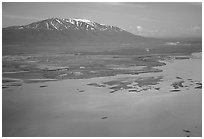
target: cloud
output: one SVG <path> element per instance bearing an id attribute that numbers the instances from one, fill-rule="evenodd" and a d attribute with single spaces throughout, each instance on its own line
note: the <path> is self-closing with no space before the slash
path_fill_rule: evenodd
<path id="1" fill-rule="evenodd" d="M 148 22 L 161 23 L 165 23 L 166 25 L 166 23 L 170 24 L 169 21 L 160 20 L 147 18 L 138 18 L 137 20 Z"/>
<path id="2" fill-rule="evenodd" d="M 2 17 L 6 18 L 19 19 L 33 20 L 35 19 L 38 20 L 44 19 L 42 18 L 29 16 L 15 15 L 6 14 L 2 14 Z"/>
<path id="3" fill-rule="evenodd" d="M 190 5 L 202 7 L 202 2 L 189 2 L 186 4 L 190 4 Z"/>
<path id="4" fill-rule="evenodd" d="M 136 28 L 138 32 L 142 32 L 143 31 L 143 27 L 139 26 L 136 27 Z"/>
<path id="5" fill-rule="evenodd" d="M 144 8 L 149 7 L 147 5 L 136 3 L 138 2 L 108 2 L 104 3 L 107 4 L 115 6 L 122 6 L 132 8 Z"/>
<path id="6" fill-rule="evenodd" d="M 125 6 L 136 8 L 143 8 L 150 7 L 144 4 L 140 4 L 136 2 L 123 2 L 122 4 Z"/>
<path id="7" fill-rule="evenodd" d="M 192 29 L 194 31 L 201 31 L 201 27 L 199 26 L 193 26 Z"/>
<path id="8" fill-rule="evenodd" d="M 200 26 L 194 25 L 196 26 L 191 26 L 191 27 L 187 29 L 187 31 L 193 33 L 197 33 L 202 32 L 202 27 Z"/>

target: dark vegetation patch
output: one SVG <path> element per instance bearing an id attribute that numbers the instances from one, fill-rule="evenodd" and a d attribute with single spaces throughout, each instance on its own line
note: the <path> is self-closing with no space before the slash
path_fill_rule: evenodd
<path id="1" fill-rule="evenodd" d="M 39 87 L 43 88 L 48 86 L 47 85 L 42 85 Z"/>
<path id="2" fill-rule="evenodd" d="M 154 85 L 158 84 L 159 81 L 160 83 L 163 78 L 162 76 L 157 76 L 159 77 L 150 77 L 140 78 L 134 82 L 137 82 L 138 84 L 138 86 L 144 86 L 147 85 L 145 86 L 150 85 Z"/>
<path id="3" fill-rule="evenodd" d="M 183 79 L 180 77 L 175 77 L 178 79 Z"/>
<path id="4" fill-rule="evenodd" d="M 8 86 L 2 86 L 2 89 L 10 88 Z"/>
<path id="5" fill-rule="evenodd" d="M 155 90 L 160 90 L 160 87 L 155 87 Z"/>
<path id="6" fill-rule="evenodd" d="M 190 57 L 188 56 L 184 56 L 182 57 L 175 57 L 175 59 L 182 59 L 180 60 L 185 59 L 190 59 Z"/>
<path id="7" fill-rule="evenodd" d="M 86 85 L 89 85 L 97 87 L 107 87 L 105 85 L 101 84 L 93 83 L 91 83 Z"/>
<path id="8" fill-rule="evenodd" d="M 196 87 L 194 88 L 196 89 L 202 89 L 202 86 L 198 86 Z"/>
<path id="9" fill-rule="evenodd" d="M 132 92 L 139 92 L 147 90 L 153 88 L 149 86 L 154 85 L 155 85 L 159 83 L 159 81 L 160 83 L 163 77 L 161 76 L 157 76 L 159 77 L 143 77 L 129 80 L 123 79 L 125 80 L 115 80 L 107 82 L 102 83 L 111 87 L 108 88 L 112 90 L 110 93 L 113 93 L 117 91 L 125 89 L 130 89 L 127 91 Z M 160 87 L 156 87 L 153 89 L 157 90 L 160 90 Z"/>
<path id="10" fill-rule="evenodd" d="M 113 93 L 120 90 L 113 90 L 111 91 L 109 92 L 111 93 Z"/>
<path id="11" fill-rule="evenodd" d="M 10 83 L 15 82 L 17 81 L 15 80 L 3 79 L 2 78 L 2 83 L 9 83 L 12 82 Z"/>
<path id="12" fill-rule="evenodd" d="M 2 88 L 5 88 L 3 89 L 8 88 L 14 86 L 14 87 L 18 87 L 22 86 L 22 83 L 18 82 L 12 82 L 10 83 L 4 83 L 2 86 Z"/>
<path id="13" fill-rule="evenodd" d="M 136 89 L 132 90 L 127 90 L 130 92 L 141 92 Z"/>
<path id="14" fill-rule="evenodd" d="M 184 81 L 177 81 L 179 82 L 174 82 L 170 85 L 174 87 L 174 89 L 177 89 L 181 87 L 185 87 L 183 85 Z"/>
<path id="15" fill-rule="evenodd" d="M 196 82 L 196 86 L 195 89 L 202 89 L 202 83 L 200 82 Z"/>
<path id="16" fill-rule="evenodd" d="M 2 87 L 3 89 L 8 88 L 12 86 L 22 86 L 22 80 L 14 79 L 8 79 L 10 78 L 6 79 L 8 78 L 3 78 L 2 81 Z"/>
<path id="17" fill-rule="evenodd" d="M 116 85 L 121 83 L 121 81 L 119 80 L 112 80 L 114 81 L 105 82 L 102 84 L 106 84 L 110 86 Z"/>
<path id="18" fill-rule="evenodd" d="M 2 64 L 3 71 L 8 73 L 3 73 L 3 77 L 17 78 L 22 79 L 59 79 L 57 80 L 64 79 L 75 79 L 90 78 L 97 77 L 112 76 L 120 74 L 136 74 L 152 72 L 161 72 L 162 70 L 157 69 L 154 67 L 165 65 L 165 63 L 159 62 L 162 56 L 154 55 L 146 55 L 142 56 L 128 55 L 88 55 L 82 54 L 84 55 L 60 54 L 44 55 L 38 54 L 31 55 L 22 55 L 4 56 Z M 115 65 L 119 68 L 122 64 L 125 69 L 115 69 L 107 65 Z M 128 68 L 134 66 L 144 66 L 144 68 L 132 69 Z M 11 74 L 7 72 L 13 72 L 16 71 L 16 73 Z M 28 71 L 26 72 L 18 72 L 19 71 Z"/>
<path id="19" fill-rule="evenodd" d="M 192 131 L 188 130 L 183 129 L 183 132 L 190 133 Z"/>
<path id="20" fill-rule="evenodd" d="M 109 117 L 105 116 L 100 119 L 107 119 Z"/>
<path id="21" fill-rule="evenodd" d="M 80 94 L 81 93 L 85 92 L 85 90 L 79 90 Z"/>
<path id="22" fill-rule="evenodd" d="M 182 90 L 177 89 L 173 89 L 175 90 L 170 90 L 170 92 L 178 92 Z"/>

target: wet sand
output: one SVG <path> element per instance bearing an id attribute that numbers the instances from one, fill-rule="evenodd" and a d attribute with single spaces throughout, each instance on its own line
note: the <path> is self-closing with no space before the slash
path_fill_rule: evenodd
<path id="1" fill-rule="evenodd" d="M 7 88 L 3 90 L 2 98 L 2 121 L 3 127 L 2 125 L 3 136 L 13 136 L 17 137 L 22 136 L 44 136 L 48 137 L 59 136 L 104 136 L 102 137 L 111 136 L 138 136 L 136 137 L 145 136 L 145 137 L 152 136 L 172 136 L 170 137 L 179 136 L 202 136 L 202 89 L 189 88 L 189 90 L 184 90 L 174 93 L 169 92 L 168 85 L 178 76 L 185 80 L 190 78 L 194 80 L 201 81 L 202 74 L 201 67 L 201 59 L 186 59 L 182 60 L 176 60 L 172 63 L 169 63 L 165 66 L 159 67 L 165 71 L 158 73 L 148 73 L 135 75 L 135 77 L 140 76 L 154 76 L 163 75 L 164 77 L 161 90 L 157 91 L 148 90 L 140 93 L 130 93 L 126 90 L 120 90 L 114 93 L 109 93 L 110 89 L 107 87 L 98 87 L 86 85 L 90 83 L 100 83 L 113 80 L 119 78 L 130 77 L 134 77 L 130 75 L 123 75 L 112 77 L 104 77 L 88 79 L 71 79 L 67 80 L 37 83 L 25 83 L 21 86 Z"/>

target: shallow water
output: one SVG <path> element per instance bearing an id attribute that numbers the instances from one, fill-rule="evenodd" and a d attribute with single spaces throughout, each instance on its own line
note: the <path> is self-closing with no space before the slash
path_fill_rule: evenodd
<path id="1" fill-rule="evenodd" d="M 162 61 L 166 63 L 166 65 L 158 67 L 155 67 L 162 70 L 163 70 L 163 72 L 153 73 L 147 73 L 139 74 L 139 76 L 155 76 L 162 75 L 166 78 L 170 78 L 179 77 L 188 78 L 196 80 L 202 81 L 202 58 L 200 55 L 199 57 L 194 55 L 189 59 L 175 59 L 169 62 L 170 61 Z"/>
<path id="2" fill-rule="evenodd" d="M 200 80 L 201 82 L 202 78 L 202 59 L 185 59 L 181 60 L 174 60 L 174 62 L 172 63 L 167 63 L 167 65 L 160 68 L 161 69 L 163 70 L 163 75 L 164 73 L 167 77 L 176 76 L 187 78 L 190 78 L 196 80 Z"/>

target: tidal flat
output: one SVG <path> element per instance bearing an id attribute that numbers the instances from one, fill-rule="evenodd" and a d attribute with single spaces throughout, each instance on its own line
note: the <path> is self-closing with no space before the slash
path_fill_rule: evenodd
<path id="1" fill-rule="evenodd" d="M 67 55 L 42 55 L 3 56 L 3 75 L 2 108 L 2 132 L 4 137 L 18 137 L 22 136 L 43 137 L 63 136 L 70 137 L 84 137 L 88 136 L 101 137 L 110 137 L 114 136 L 121 137 L 155 137 L 159 136 L 164 137 L 170 136 L 181 137 L 202 137 L 202 60 L 201 53 L 189 55 L 185 55 L 185 58 L 180 58 L 182 55 L 142 55 L 138 56 L 130 55 L 105 55 L 83 55 L 79 54 Z"/>

